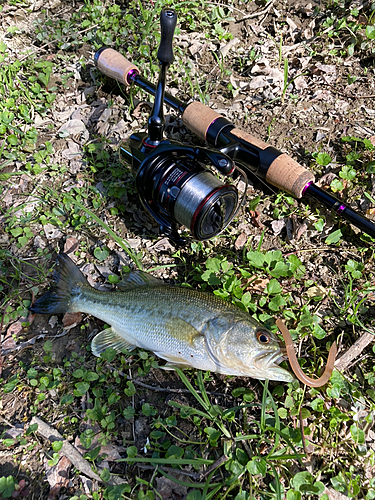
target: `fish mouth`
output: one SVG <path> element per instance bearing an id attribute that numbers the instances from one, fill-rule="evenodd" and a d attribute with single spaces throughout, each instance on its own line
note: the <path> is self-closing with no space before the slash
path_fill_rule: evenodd
<path id="1" fill-rule="evenodd" d="M 286 353 L 284 354 L 281 349 L 279 349 L 272 354 L 268 351 L 263 351 L 256 356 L 253 362 L 255 367 L 258 369 L 265 369 L 277 366 L 284 360 L 286 359 Z"/>
<path id="2" fill-rule="evenodd" d="M 278 365 L 283 361 L 287 359 L 284 349 L 279 349 L 272 353 L 264 351 L 257 355 L 253 362 L 254 366 L 264 377 L 270 380 L 290 382 L 294 381 L 295 377 L 288 371 Z"/>

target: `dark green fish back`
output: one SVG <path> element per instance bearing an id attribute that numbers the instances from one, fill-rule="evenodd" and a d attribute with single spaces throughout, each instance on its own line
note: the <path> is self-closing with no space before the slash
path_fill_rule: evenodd
<path id="1" fill-rule="evenodd" d="M 50 289 L 30 307 L 30 310 L 35 313 L 48 314 L 58 314 L 68 312 L 72 294 L 72 293 L 80 283 L 89 286 L 86 279 L 78 268 L 66 254 L 60 253 L 57 258 L 57 263 L 54 270 L 52 285 Z"/>

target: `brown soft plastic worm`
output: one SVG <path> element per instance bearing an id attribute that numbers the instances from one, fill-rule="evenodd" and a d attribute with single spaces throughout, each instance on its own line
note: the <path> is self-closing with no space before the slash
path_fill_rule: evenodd
<path id="1" fill-rule="evenodd" d="M 324 373 L 319 379 L 312 379 L 303 372 L 299 364 L 295 353 L 293 340 L 290 333 L 282 321 L 281 319 L 276 320 L 276 324 L 283 336 L 285 343 L 288 359 L 291 367 L 294 373 L 299 380 L 306 385 L 312 387 L 320 387 L 326 384 L 329 380 L 333 371 L 337 350 L 336 342 L 333 343 L 330 349 L 328 358 Z"/>

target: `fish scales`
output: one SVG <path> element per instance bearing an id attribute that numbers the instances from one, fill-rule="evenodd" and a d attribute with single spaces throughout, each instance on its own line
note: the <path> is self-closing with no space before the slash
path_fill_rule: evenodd
<path id="1" fill-rule="evenodd" d="M 71 301 L 73 310 L 93 315 L 111 325 L 119 334 L 124 334 L 129 342 L 140 347 L 162 354 L 167 352 L 177 357 L 182 355 L 194 357 L 195 364 L 202 362 L 202 368 L 214 370 L 215 366 L 212 362 L 207 366 L 208 361 L 205 352 L 204 330 L 208 322 L 217 318 L 223 311 L 223 303 L 226 310 L 232 312 L 233 320 L 242 315 L 249 319 L 247 315 L 238 308 L 222 301 L 215 296 L 189 289 L 165 286 L 148 286 L 146 290 L 141 288 L 124 292 L 111 293 L 111 303 L 108 303 L 108 292 L 98 291 L 83 284 L 80 294 Z M 183 320 L 177 323 L 176 318 Z"/>
<path id="2" fill-rule="evenodd" d="M 291 381 L 295 378 L 286 370 L 278 366 L 283 358 L 281 346 L 275 336 L 240 308 L 210 293 L 167 285 L 156 278 L 141 271 L 131 272 L 121 285 L 124 291 L 109 292 L 99 291 L 92 288 L 74 263 L 64 253 L 58 256 L 52 287 L 30 308 L 35 312 L 51 314 L 62 312 L 81 312 L 92 315 L 112 326 L 100 333 L 92 341 L 93 354 L 100 355 L 109 346 L 118 350 L 138 347 L 153 351 L 156 355 L 176 366 L 187 366 L 225 374 L 283 381 Z"/>

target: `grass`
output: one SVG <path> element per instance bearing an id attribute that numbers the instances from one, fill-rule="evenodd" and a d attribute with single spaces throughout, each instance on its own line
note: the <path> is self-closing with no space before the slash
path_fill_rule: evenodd
<path id="1" fill-rule="evenodd" d="M 109 286 L 121 281 L 121 274 L 131 267 L 148 269 L 181 285 L 208 291 L 236 304 L 274 332 L 276 316 L 283 318 L 299 348 L 300 364 L 309 375 L 321 373 L 332 341 L 338 339 L 343 353 L 366 331 L 374 332 L 374 240 L 327 213 L 321 206 L 256 186 L 245 210 L 222 235 L 209 242 L 190 242 L 185 247 L 157 253 L 149 249 L 162 239 L 147 217 L 138 222 L 134 214 L 142 211 L 128 167 L 120 163 L 115 144 L 92 128 L 89 139 L 59 136 L 54 119 L 60 97 L 75 103 L 83 84 L 92 85 L 114 111 L 118 97 L 125 100 L 123 114 L 129 134 L 138 130 L 129 111 L 135 108 L 138 95 L 133 89 L 131 95 L 90 68 L 88 58 L 77 54 L 84 45 L 92 52 L 104 43 L 122 51 L 153 81 L 157 72 L 156 53 L 160 37 L 157 14 L 161 4 L 132 0 L 128 3 L 90 1 L 80 2 L 70 16 L 49 16 L 42 10 L 30 23 L 34 49 L 15 56 L 13 45 L 20 35 L 17 27 L 11 25 L 0 43 L 0 221 L 0 318 L 3 336 L 18 345 L 38 337 L 32 347 L 2 355 L 0 367 L 0 452 L 14 466 L 0 477 L 0 496 L 8 497 L 45 498 L 49 492 L 44 476 L 43 455 L 52 467 L 61 457 L 60 445 L 41 440 L 36 426 L 28 424 L 37 415 L 71 441 L 79 438 L 86 459 L 103 480 L 96 491 L 87 492 L 78 474 L 71 472 L 73 485 L 64 492 L 70 500 L 103 499 L 160 499 L 163 484 L 185 500 L 328 499 L 332 489 L 351 498 L 375 499 L 373 423 L 375 412 L 375 350 L 370 344 L 361 360 L 341 373 L 335 370 L 328 385 L 321 389 L 228 377 L 191 370 L 162 371 L 154 354 L 142 350 L 116 355 L 108 350 L 100 360 L 92 357 L 88 338 L 103 324 L 87 316 L 66 335 L 69 340 L 59 348 L 60 319 L 55 330 L 48 318 L 29 318 L 28 305 L 49 283 L 55 254 L 68 239 L 76 239 L 74 254 L 83 263 L 93 263 Z M 341 65 L 355 57 L 363 63 L 343 73 L 345 84 L 374 83 L 374 5 L 357 12 L 349 3 L 332 1 L 316 13 L 315 37 L 306 50 L 312 61 Z M 305 144 L 306 126 L 295 139 L 304 149 L 302 157 L 319 178 L 329 170 L 335 174 L 326 188 L 371 218 L 374 208 L 374 145 L 351 129 L 338 140 Z M 242 78 L 249 78 L 249 69 L 258 61 L 264 42 L 261 37 L 224 60 L 215 53 L 207 62 L 190 57 L 187 45 L 177 40 L 168 85 L 204 101 L 226 102 L 231 98 L 229 76 L 234 71 Z M 232 36 L 234 7 L 195 0 L 174 4 L 179 16 L 177 35 L 182 41 L 199 36 L 202 43 L 225 44 Z M 288 92 L 300 70 L 293 73 L 293 58 L 282 58 L 282 46 L 288 43 L 287 34 L 273 33 L 272 66 L 285 62 L 281 104 L 285 112 L 303 104 L 304 97 Z M 288 241 L 284 234 L 274 235 L 272 223 L 304 221 L 308 229 L 303 240 Z M 84 161 L 77 172 L 60 156 L 59 142 L 67 139 L 78 144 Z M 371 128 L 371 123 L 352 107 L 350 116 Z M 252 223 L 255 211 L 261 212 L 265 226 L 256 228 Z M 80 65 L 82 82 L 75 82 L 71 64 Z M 116 450 L 122 458 L 108 463 L 106 455 Z M 250 112 L 246 118 L 252 127 L 260 111 Z M 25 425 L 20 433 L 5 434 L 18 423 Z M 278 125 L 277 118 L 269 126 L 270 142 Z M 126 264 L 116 260 L 120 251 L 126 256 Z M 116 474 L 126 483 L 110 484 Z M 89 108 L 99 94 L 85 101 Z M 58 238 L 48 238 L 52 227 Z M 244 232 L 246 242 L 236 245 Z M 253 8 L 252 1 L 239 6 Z M 218 62 L 218 73 L 210 73 Z"/>

